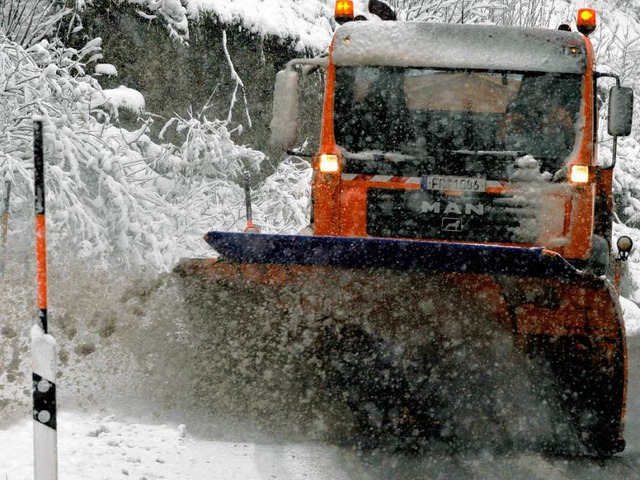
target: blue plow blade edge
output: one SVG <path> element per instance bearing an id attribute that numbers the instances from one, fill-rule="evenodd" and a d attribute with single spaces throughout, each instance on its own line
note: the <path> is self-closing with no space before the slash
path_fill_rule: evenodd
<path id="1" fill-rule="evenodd" d="M 320 266 L 366 269 L 383 269 L 432 273 L 458 273 L 504 275 L 571 280 L 585 279 L 585 273 L 575 268 L 559 255 L 544 254 L 541 247 L 526 248 L 522 247 L 419 241 L 373 238 L 258 234 L 211 231 L 204 236 L 207 243 L 225 259 L 242 264 L 266 264 Z"/>

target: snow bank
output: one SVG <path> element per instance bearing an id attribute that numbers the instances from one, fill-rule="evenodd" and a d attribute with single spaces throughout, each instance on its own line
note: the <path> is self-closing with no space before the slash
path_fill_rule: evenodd
<path id="1" fill-rule="evenodd" d="M 332 33 L 333 0 L 244 0 L 237 2 L 222 2 L 215 0 L 187 0 L 187 13 L 191 18 L 195 18 L 203 11 L 214 13 L 223 23 L 232 24 L 240 24 L 252 32 L 261 35 L 271 35 L 286 39 L 297 39 L 296 50 L 303 52 L 306 48 L 317 51 L 323 51 L 328 47 Z"/>
<path id="2" fill-rule="evenodd" d="M 626 333 L 631 336 L 640 334 L 640 308 L 633 302 L 623 297 L 620 298 L 621 305 L 625 322 Z"/>
<path id="3" fill-rule="evenodd" d="M 160 14 L 168 23 L 171 35 L 188 39 L 188 22 L 197 18 L 204 12 L 213 14 L 223 23 L 231 25 L 239 25 L 257 35 L 278 37 L 288 42 L 293 42 L 296 50 L 301 51 L 310 50 L 318 52 L 328 48 L 335 24 L 333 18 L 334 0 L 252 0 L 230 1 L 206 0 L 164 0 L 159 2 L 154 0 L 129 0 L 130 3 L 143 6 L 153 14 Z M 150 14 L 138 12 L 146 18 L 150 18 Z"/>

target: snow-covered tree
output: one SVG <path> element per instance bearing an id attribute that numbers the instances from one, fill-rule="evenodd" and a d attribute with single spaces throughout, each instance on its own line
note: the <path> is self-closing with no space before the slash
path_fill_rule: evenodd
<path id="1" fill-rule="evenodd" d="M 47 37 L 57 33 L 62 26 L 62 20 L 69 20 L 69 26 L 74 23 L 75 18 L 71 9 L 64 7 L 64 2 L 45 0 L 0 0 L 0 31 L 9 39 L 24 47 L 28 47 Z"/>
<path id="2" fill-rule="evenodd" d="M 86 62 L 99 54 L 100 39 L 95 39 L 80 51 L 63 47 L 59 42 L 43 40 L 26 49 L 4 37 L 0 42 L 0 134 L 4 140 L 0 148 L 0 176 L 13 184 L 12 194 L 10 239 L 15 245 L 30 236 L 32 217 L 32 115 L 41 115 L 44 120 L 48 215 L 52 256 L 73 256 L 87 259 L 94 264 L 144 265 L 159 268 L 169 268 L 179 256 L 209 252 L 201 237 L 209 229 L 241 228 L 244 200 L 241 178 L 245 170 L 256 172 L 264 158 L 263 153 L 235 144 L 225 121 L 210 120 L 204 115 L 172 119 L 165 128 L 174 128 L 184 134 L 185 142 L 178 146 L 153 143 L 147 134 L 152 118 L 144 114 L 144 98 L 132 89 L 103 90 L 95 79 L 85 74 Z M 301 227 L 304 221 L 299 215 L 293 219 L 273 211 L 289 205 L 268 203 L 266 211 L 277 219 L 262 219 L 258 204 L 256 219 L 276 230 Z M 140 115 L 139 129 L 133 131 L 122 130 L 111 122 L 122 108 Z M 300 209 L 300 199 L 292 197 L 291 204 Z"/>

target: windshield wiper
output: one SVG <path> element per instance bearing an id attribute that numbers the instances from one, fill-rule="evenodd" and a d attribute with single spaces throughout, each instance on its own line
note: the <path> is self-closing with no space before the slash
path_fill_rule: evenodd
<path id="1" fill-rule="evenodd" d="M 370 152 L 344 152 L 345 163 L 344 170 L 345 173 L 354 173 L 401 176 L 417 176 L 430 169 L 437 163 L 435 157 L 418 157 L 397 152 L 368 151 Z"/>
<path id="2" fill-rule="evenodd" d="M 398 152 L 367 151 L 355 152 L 351 152 L 343 151 L 343 155 L 345 159 L 361 160 L 382 161 L 393 162 L 414 161 L 419 158 L 414 155 Z"/>
<path id="3" fill-rule="evenodd" d="M 521 157 L 527 155 L 526 151 L 510 150 L 470 150 L 462 149 L 460 150 L 452 150 L 449 152 L 460 154 L 479 156 L 514 157 Z"/>

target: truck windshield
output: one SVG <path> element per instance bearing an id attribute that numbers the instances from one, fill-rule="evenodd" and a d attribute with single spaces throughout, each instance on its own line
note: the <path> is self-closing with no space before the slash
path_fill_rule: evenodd
<path id="1" fill-rule="evenodd" d="M 475 71 L 465 70 L 440 70 L 423 68 L 371 67 L 339 67 L 337 71 L 334 112 L 336 141 L 340 146 L 351 152 L 375 151 L 398 152 L 420 156 L 446 151 L 514 151 L 531 155 L 544 162 L 550 169 L 562 167 L 575 144 L 582 85 L 580 75 Z"/>

